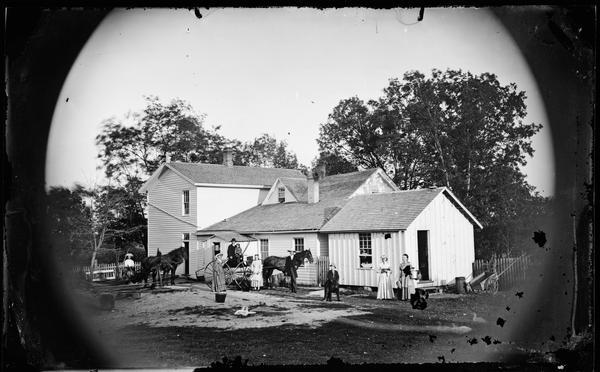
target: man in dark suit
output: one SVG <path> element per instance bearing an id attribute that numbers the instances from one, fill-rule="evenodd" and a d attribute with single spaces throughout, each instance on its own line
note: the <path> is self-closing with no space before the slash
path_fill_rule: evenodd
<path id="1" fill-rule="evenodd" d="M 339 274 L 337 270 L 335 265 L 331 262 L 329 271 L 328 271 L 324 289 L 324 296 L 323 300 L 330 301 L 332 300 L 332 292 L 335 292 L 337 296 L 337 301 L 340 301 L 339 292 Z"/>
<path id="2" fill-rule="evenodd" d="M 228 265 L 233 266 L 235 266 L 234 261 L 235 263 L 235 261 L 236 239 L 232 237 L 230 245 L 228 246 L 227 253 L 227 261 Z"/>
<path id="3" fill-rule="evenodd" d="M 293 259 L 294 257 L 295 251 L 289 250 L 289 255 L 286 259 L 285 267 L 284 270 L 286 275 L 290 276 L 290 288 L 292 293 L 296 293 L 296 285 L 297 271 L 297 267 L 296 267 Z"/>

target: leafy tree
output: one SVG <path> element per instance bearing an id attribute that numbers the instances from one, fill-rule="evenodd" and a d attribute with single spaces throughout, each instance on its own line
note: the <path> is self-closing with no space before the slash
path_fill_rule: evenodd
<path id="1" fill-rule="evenodd" d="M 115 180 L 121 185 L 130 180 L 144 180 L 157 169 L 159 165 L 169 159 L 173 161 L 215 163 L 220 159 L 222 149 L 228 141 L 218 133 L 218 127 L 211 129 L 204 129 L 203 124 L 205 116 L 196 114 L 188 103 L 177 98 L 164 105 L 156 96 L 146 96 L 147 105 L 143 112 L 130 114 L 123 120 L 112 118 L 105 121 L 102 126 L 102 131 L 96 138 L 96 143 L 100 149 L 98 156 L 102 162 L 107 178 Z"/>
<path id="2" fill-rule="evenodd" d="M 321 125 L 318 143 L 321 152 L 334 154 L 361 168 L 381 167 L 402 190 L 434 185 L 449 187 L 487 228 L 476 235 L 478 252 L 508 250 L 515 240 L 506 236 L 511 230 L 504 221 L 523 215 L 525 202 L 543 204 L 543 200 L 526 181 L 520 169 L 526 162 L 526 155 L 532 155 L 531 138 L 542 125 L 522 122 L 526 114 L 525 93 L 517 90 L 516 84 L 501 85 L 494 74 L 487 73 L 476 75 L 459 70 L 433 71 L 429 78 L 417 71 L 408 72 L 401 79 L 391 79 L 378 100 L 363 101 L 355 97 L 342 100 L 333 110 L 326 123 Z"/>
<path id="3" fill-rule="evenodd" d="M 237 150 L 234 157 L 234 164 L 239 165 L 263 167 L 295 169 L 299 168 L 299 164 L 296 155 L 288 150 L 286 141 L 278 141 L 272 136 L 265 133 L 251 141 L 242 144 L 242 143 L 236 140 L 232 141 Z"/>
<path id="4" fill-rule="evenodd" d="M 46 196 L 47 202 L 47 215 L 49 223 L 49 236 L 53 242 L 53 245 L 57 255 L 61 260 L 67 260 L 73 263 L 82 264 L 81 260 L 88 251 L 87 247 L 89 243 L 87 239 L 81 232 L 90 230 L 91 228 L 89 217 L 89 212 L 82 197 L 81 193 L 64 187 L 51 187 Z"/>
<path id="5" fill-rule="evenodd" d="M 88 259 L 93 270 L 96 261 L 111 262 L 120 261 L 125 249 L 132 249 L 132 242 L 136 242 L 139 247 L 145 240 L 145 220 L 139 210 L 135 210 L 139 205 L 132 206 L 128 192 L 124 189 L 107 186 L 99 186 L 92 188 L 86 188 L 77 184 L 72 190 L 62 187 L 54 187 L 50 189 L 47 195 L 51 234 L 56 246 L 60 251 L 59 256 L 63 258 L 69 258 L 72 263 L 82 264 L 82 259 Z"/>
<path id="6" fill-rule="evenodd" d="M 348 173 L 358 171 L 358 167 L 354 164 L 349 161 L 345 158 L 334 153 L 321 152 L 317 158 L 313 159 L 311 164 L 311 168 L 314 169 L 323 164 L 326 166 L 326 175 L 332 175 Z"/>

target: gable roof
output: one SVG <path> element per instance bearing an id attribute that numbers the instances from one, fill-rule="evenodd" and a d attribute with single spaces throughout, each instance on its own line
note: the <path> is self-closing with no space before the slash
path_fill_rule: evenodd
<path id="1" fill-rule="evenodd" d="M 301 171 L 293 169 L 267 168 L 240 166 L 229 166 L 217 164 L 171 162 L 165 163 L 159 167 L 143 186 L 140 190 L 142 192 L 146 191 L 151 184 L 155 182 L 165 170 L 170 169 L 191 183 L 196 184 L 219 184 L 242 185 L 252 185 L 256 186 L 269 187 L 274 183 L 277 178 L 284 177 L 293 177 L 298 178 L 303 176 Z"/>
<path id="2" fill-rule="evenodd" d="M 319 199 L 340 198 L 346 198 L 350 196 L 371 176 L 380 170 L 377 168 L 367 169 L 367 170 L 324 177 L 323 179 L 319 181 Z"/>
<path id="3" fill-rule="evenodd" d="M 299 202 L 258 205 L 206 228 L 200 231 L 214 231 L 233 230 L 241 232 L 258 232 L 318 230 L 336 213 L 348 202 L 348 198 L 370 177 L 379 170 L 376 168 L 367 170 L 324 177 L 319 183 L 319 203 L 307 203 L 307 178 L 280 178 L 281 181 L 294 195 Z"/>
<path id="4" fill-rule="evenodd" d="M 319 230 L 339 209 L 348 200 L 340 199 L 330 199 L 314 203 L 299 202 L 289 203 L 280 203 L 261 205 L 256 206 L 199 231 L 198 233 L 211 232 L 217 234 L 218 231 L 228 231 L 232 230 L 240 233 L 269 232 Z"/>
<path id="5" fill-rule="evenodd" d="M 357 231 L 390 231 L 405 230 L 417 217 L 440 193 L 444 193 L 471 223 L 481 228 L 480 224 L 445 186 L 440 188 L 409 190 L 386 193 L 362 195 L 355 196 L 332 218 L 321 228 L 322 232 Z"/>
<path id="6" fill-rule="evenodd" d="M 278 180 L 290 191 L 297 201 L 307 201 L 307 182 L 306 178 L 295 178 L 283 177 Z"/>

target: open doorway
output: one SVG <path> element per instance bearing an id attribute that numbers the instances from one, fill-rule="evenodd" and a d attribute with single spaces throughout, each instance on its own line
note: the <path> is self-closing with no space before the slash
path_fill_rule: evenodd
<path id="1" fill-rule="evenodd" d="M 429 230 L 417 230 L 418 248 L 418 257 L 419 269 L 421 276 L 421 280 L 430 280 L 429 269 Z"/>

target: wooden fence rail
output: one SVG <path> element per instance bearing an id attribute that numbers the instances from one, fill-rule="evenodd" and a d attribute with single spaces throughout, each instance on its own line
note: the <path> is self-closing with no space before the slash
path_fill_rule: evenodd
<path id="1" fill-rule="evenodd" d="M 499 290 L 508 290 L 513 288 L 527 279 L 527 273 L 530 262 L 530 257 L 526 255 L 518 257 L 503 257 L 495 259 L 496 272 L 499 276 Z M 472 268 L 473 268 L 473 278 L 484 271 L 491 272 L 493 264 L 492 260 L 485 260 L 479 259 L 474 261 Z"/>
<path id="2" fill-rule="evenodd" d="M 117 264 L 114 263 L 110 264 L 100 264 L 96 265 L 93 274 L 93 281 L 104 280 L 113 280 L 117 279 L 124 268 L 124 264 L 122 263 Z M 77 273 L 82 272 L 84 273 L 87 279 L 89 279 L 90 273 L 90 266 L 83 266 L 81 267 L 74 267 L 73 271 Z M 141 262 L 135 262 L 134 267 L 136 271 L 141 270 Z"/>

